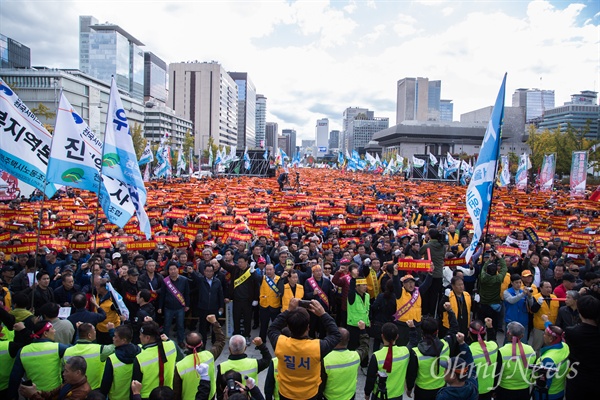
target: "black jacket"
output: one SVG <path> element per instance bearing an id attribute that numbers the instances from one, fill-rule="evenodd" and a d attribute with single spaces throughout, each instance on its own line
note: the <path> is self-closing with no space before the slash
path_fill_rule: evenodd
<path id="1" fill-rule="evenodd" d="M 220 280 L 215 275 L 212 280 L 212 285 L 209 285 L 208 280 L 203 276 L 195 272 L 191 275 L 192 283 L 198 287 L 198 309 L 217 314 L 218 310 L 224 308 L 224 297 L 223 288 Z"/>

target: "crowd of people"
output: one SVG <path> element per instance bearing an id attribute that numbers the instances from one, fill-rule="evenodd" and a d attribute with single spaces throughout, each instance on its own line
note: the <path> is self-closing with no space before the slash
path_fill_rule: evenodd
<path id="1" fill-rule="evenodd" d="M 363 184 L 361 175 L 328 173 L 329 177 L 317 175 L 298 193 L 278 192 L 278 180 L 250 178 L 158 185 L 149 191 L 148 212 L 155 237 L 145 242 L 135 229 L 113 227 L 104 220 L 95 225 L 93 197 L 69 189 L 62 197 L 29 207 L 23 202 L 2 207 L 5 217 L 0 224 L 2 274 L 0 296 L 0 392 L 2 398 L 67 399 L 210 399 L 215 398 L 292 399 L 401 399 L 405 394 L 416 399 L 581 399 L 595 394 L 594 378 L 600 375 L 600 243 L 598 236 L 600 207 L 582 200 L 570 201 L 560 192 L 540 193 L 533 198 L 517 192 L 499 191 L 489 233 L 468 262 L 464 259 L 473 233 L 457 186 L 429 183 L 416 185 L 398 178 L 377 178 L 375 183 Z M 43 233 L 35 229 L 35 216 L 26 212 L 39 205 Z M 230 352 L 225 362 L 216 362 L 227 344 Z M 366 375 L 364 387 L 355 385 L 359 372 Z M 247 353 L 251 345 L 261 353 L 257 360 Z M 267 369 L 265 382 L 259 382 L 258 374 Z"/>

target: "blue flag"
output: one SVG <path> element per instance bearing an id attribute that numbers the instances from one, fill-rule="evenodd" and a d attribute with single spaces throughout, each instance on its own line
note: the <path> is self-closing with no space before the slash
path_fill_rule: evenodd
<path id="1" fill-rule="evenodd" d="M 268 149 L 266 149 L 263 155 L 263 159 L 268 160 Z"/>
<path id="2" fill-rule="evenodd" d="M 126 184 L 128 190 L 123 192 L 120 196 L 128 196 L 134 204 L 138 218 L 140 230 L 145 233 L 147 240 L 151 237 L 150 223 L 144 208 L 146 202 L 147 194 L 139 167 L 126 115 L 120 98 L 114 77 L 111 84 L 111 89 L 107 114 L 107 121 L 105 135 L 104 152 L 102 160 L 102 174 L 121 181 Z"/>
<path id="3" fill-rule="evenodd" d="M 481 148 L 466 195 L 466 202 L 467 210 L 473 222 L 474 232 L 471 243 L 465 255 L 467 263 L 474 253 L 479 242 L 482 238 L 484 229 L 489 213 L 492 200 L 492 194 L 499 154 L 499 150 L 501 141 L 501 128 L 503 121 L 504 112 L 505 92 L 506 74 L 505 74 L 488 124 Z"/>

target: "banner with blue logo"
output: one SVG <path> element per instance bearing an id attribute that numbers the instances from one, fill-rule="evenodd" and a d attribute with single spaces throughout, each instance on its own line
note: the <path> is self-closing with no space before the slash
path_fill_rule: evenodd
<path id="1" fill-rule="evenodd" d="M 52 197 L 59 187 L 51 183 L 46 183 L 47 166 L 51 148 L 52 136 L 39 120 L 1 78 L 0 80 L 0 168 L 22 181 L 44 192 L 48 197 Z"/>
<path id="2" fill-rule="evenodd" d="M 466 195 L 466 202 L 467 210 L 472 220 L 474 231 L 471 243 L 465 255 L 466 260 L 468 263 L 483 236 L 483 232 L 488 216 L 492 200 L 492 194 L 499 154 L 499 150 L 501 141 L 501 129 L 504 113 L 505 92 L 506 74 L 505 74 L 488 124 L 481 148 Z"/>

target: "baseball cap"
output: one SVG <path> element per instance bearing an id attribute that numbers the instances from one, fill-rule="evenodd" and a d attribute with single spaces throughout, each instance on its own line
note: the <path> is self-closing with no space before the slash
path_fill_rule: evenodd
<path id="1" fill-rule="evenodd" d="M 298 234 L 296 233 L 292 233 L 290 236 L 291 239 L 298 239 Z"/>
<path id="2" fill-rule="evenodd" d="M 15 270 L 14 265 L 10 264 L 11 265 L 5 265 L 1 268 L 0 272 L 6 272 L 13 271 Z"/>
<path id="3" fill-rule="evenodd" d="M 521 274 L 522 277 L 525 277 L 532 276 L 532 272 L 531 271 L 527 269 L 528 270 L 524 270 Z"/>
<path id="4" fill-rule="evenodd" d="M 261 256 L 261 257 L 258 258 L 257 263 L 258 264 L 262 263 L 266 264 L 266 260 L 265 258 Z"/>
<path id="5" fill-rule="evenodd" d="M 117 258 L 122 258 L 121 254 L 119 252 L 115 252 L 112 256 L 112 258 L 113 260 Z"/>
<path id="6" fill-rule="evenodd" d="M 131 267 L 133 268 L 129 268 L 127 274 L 131 276 L 137 276 L 139 275 L 139 271 L 135 268 Z"/>
<path id="7" fill-rule="evenodd" d="M 409 280 L 413 280 L 411 281 L 416 282 L 416 280 L 413 275 L 409 274 L 407 274 L 401 278 L 401 282 L 405 282 Z"/>
<path id="8" fill-rule="evenodd" d="M 351 262 L 352 261 L 346 258 L 344 258 L 340 260 L 340 264 L 350 264 Z"/>

